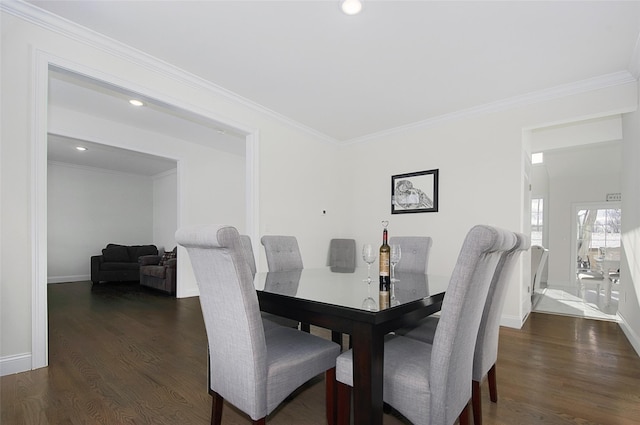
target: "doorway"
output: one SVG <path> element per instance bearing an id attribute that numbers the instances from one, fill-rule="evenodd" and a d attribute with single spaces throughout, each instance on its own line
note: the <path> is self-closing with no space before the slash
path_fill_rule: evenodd
<path id="1" fill-rule="evenodd" d="M 575 273 L 579 273 L 583 271 L 591 271 L 606 274 L 618 270 L 620 261 L 621 211 L 619 205 L 593 204 L 589 205 L 579 205 L 574 208 L 574 218 L 576 237 L 574 246 L 576 251 Z"/>
<path id="2" fill-rule="evenodd" d="M 255 189 L 257 177 L 254 171 L 257 167 L 257 151 L 255 146 L 258 142 L 257 130 L 237 123 L 226 123 L 207 110 L 182 103 L 163 94 L 122 80 L 110 75 L 72 63 L 38 50 L 35 56 L 34 89 L 34 127 L 32 167 L 33 171 L 33 207 L 34 213 L 32 219 L 33 236 L 32 303 L 32 346 L 31 369 L 48 366 L 47 275 L 47 167 L 48 135 L 47 116 L 50 111 L 48 106 L 49 72 L 53 69 L 101 83 L 111 89 L 118 89 L 137 94 L 148 100 L 152 100 L 174 112 L 180 112 L 199 121 L 216 122 L 223 126 L 223 130 L 232 130 L 240 136 L 245 154 L 242 160 L 244 171 L 244 178 L 239 180 L 244 184 L 244 207 L 247 233 L 253 235 L 257 228 L 257 217 L 258 195 Z M 181 151 L 175 156 L 157 152 L 156 143 L 152 144 L 136 151 L 170 158 L 178 161 L 178 194 L 178 224 L 182 224 L 184 207 L 201 199 L 187 194 L 187 167 L 181 165 L 184 155 Z M 191 280 L 186 269 L 178 267 L 178 280 L 183 275 L 187 280 Z M 178 297 L 194 296 L 198 293 L 186 292 L 181 284 L 183 293 L 178 293 Z M 195 159 L 196 164 L 200 157 L 191 153 Z M 190 282 L 190 287 L 195 287 L 195 282 Z M 74 134 L 76 138 L 84 138 Z"/>
<path id="3" fill-rule="evenodd" d="M 622 213 L 619 201 L 605 203 L 582 203 L 573 205 L 571 225 L 572 229 L 571 262 L 569 285 L 551 285 L 545 289 L 544 296 L 536 307 L 536 311 L 541 311 L 578 316 L 596 319 L 618 321 L 617 315 L 619 296 L 619 277 L 621 242 L 621 227 Z"/>

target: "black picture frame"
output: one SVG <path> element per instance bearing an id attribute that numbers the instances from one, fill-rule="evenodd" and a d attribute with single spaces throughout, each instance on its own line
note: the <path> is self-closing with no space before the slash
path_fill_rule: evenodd
<path id="1" fill-rule="evenodd" d="M 438 212 L 438 191 L 439 169 L 429 170 L 395 175 L 391 176 L 391 214 L 397 214 L 431 212 Z"/>

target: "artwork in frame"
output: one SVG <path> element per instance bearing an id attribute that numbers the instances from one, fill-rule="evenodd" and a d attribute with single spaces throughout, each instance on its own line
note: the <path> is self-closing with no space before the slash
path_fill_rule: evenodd
<path id="1" fill-rule="evenodd" d="M 438 212 L 438 169 L 403 174 L 395 175 L 391 176 L 391 214 L 428 212 Z"/>

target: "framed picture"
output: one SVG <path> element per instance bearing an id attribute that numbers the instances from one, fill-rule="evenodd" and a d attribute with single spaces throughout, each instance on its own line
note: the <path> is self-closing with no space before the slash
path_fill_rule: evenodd
<path id="1" fill-rule="evenodd" d="M 395 175 L 391 176 L 391 214 L 407 213 L 434 212 L 438 212 L 438 169 Z"/>

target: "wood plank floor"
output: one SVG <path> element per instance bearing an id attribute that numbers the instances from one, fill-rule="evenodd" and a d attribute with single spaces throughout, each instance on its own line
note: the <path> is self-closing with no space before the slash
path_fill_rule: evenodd
<path id="1" fill-rule="evenodd" d="M 49 285 L 49 367 L 29 372 L 6 376 L 0 379 L 1 425 L 26 424 L 209 424 L 211 400 L 206 388 L 206 339 L 198 298 L 175 299 L 129 283 L 92 286 L 90 282 Z M 533 313 L 522 330 L 502 328 L 498 369 L 499 403 L 489 403 L 487 386 L 483 384 L 484 423 L 488 425 L 544 424 L 619 425 L 640 423 L 640 360 L 616 323 Z M 324 424 L 324 381 L 318 378 L 309 383 L 268 418 L 269 424 Z M 226 404 L 223 419 L 225 424 L 250 424 L 245 415 Z M 384 424 L 407 423 L 395 413 L 384 416 Z M 314 333 L 329 337 L 329 332 L 312 327 Z"/>

